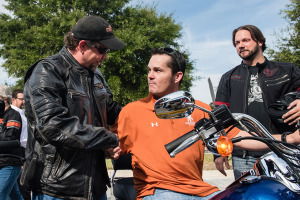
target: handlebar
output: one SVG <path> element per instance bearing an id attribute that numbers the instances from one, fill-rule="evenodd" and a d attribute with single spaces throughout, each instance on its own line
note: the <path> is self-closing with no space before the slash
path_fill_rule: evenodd
<path id="1" fill-rule="evenodd" d="M 186 140 L 197 134 L 196 130 L 195 129 L 185 134 L 173 141 L 165 145 L 165 147 L 168 153 L 170 154 L 172 152 Z"/>
<path id="2" fill-rule="evenodd" d="M 283 180 L 286 186 L 293 191 L 300 192 L 300 148 L 295 145 L 280 141 L 275 140 L 274 138 L 265 127 L 254 118 L 248 115 L 239 113 L 231 113 L 228 108 L 224 105 L 219 106 L 211 111 L 209 111 L 195 104 L 193 99 L 189 93 L 178 91 L 165 96 L 158 100 L 155 105 L 156 114 L 159 118 L 166 119 L 173 119 L 186 117 L 191 114 L 192 108 L 196 108 L 203 111 L 209 115 L 209 119 L 204 118 L 197 122 L 193 130 L 187 133 L 166 145 L 165 147 L 172 158 L 178 153 L 189 147 L 199 140 L 203 141 L 208 149 L 213 153 L 216 152 L 218 143 L 217 140 L 221 135 L 226 136 L 225 129 L 231 126 L 238 127 L 254 137 L 236 137 L 230 141 L 233 143 L 246 139 L 257 140 L 263 142 L 272 150 L 258 159 L 253 169 L 255 175 L 271 177 L 277 180 Z M 169 108 L 170 105 L 176 105 Z M 219 145 L 223 147 L 227 145 Z M 221 141 L 219 144 L 223 144 Z"/>
<path id="3" fill-rule="evenodd" d="M 214 116 L 215 117 L 209 119 L 205 118 L 202 119 L 197 122 L 193 130 L 185 134 L 171 142 L 164 146 L 171 157 L 173 157 L 180 152 L 189 147 L 196 142 L 201 139 L 205 144 L 208 139 L 213 138 L 215 133 L 222 132 L 223 136 L 227 134 L 224 132 L 224 128 L 226 128 L 234 124 L 235 122 L 234 118 L 226 105 L 222 105 L 210 111 L 210 116 Z M 200 107 L 195 104 L 195 107 L 200 109 L 202 107 Z M 213 152 L 213 153 L 218 154 L 217 152 Z"/>

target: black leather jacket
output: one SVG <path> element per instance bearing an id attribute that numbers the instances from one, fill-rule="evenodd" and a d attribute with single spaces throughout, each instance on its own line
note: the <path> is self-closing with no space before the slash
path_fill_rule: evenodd
<path id="1" fill-rule="evenodd" d="M 263 95 L 263 99 L 266 107 L 272 104 L 282 96 L 287 93 L 300 90 L 300 69 L 295 65 L 290 63 L 276 62 L 269 61 L 267 60 L 262 64 L 258 64 L 258 77 L 260 85 Z M 249 76 L 249 66 L 242 63 L 224 74 L 221 79 L 218 88 L 216 96 L 215 104 L 218 105 L 224 104 L 228 106 L 231 112 L 236 113 L 247 113 L 248 98 Z M 270 123 L 268 127 L 265 127 L 273 134 L 280 134 L 277 130 L 274 124 Z"/>
<path id="2" fill-rule="evenodd" d="M 25 80 L 24 96 L 28 122 L 28 141 L 26 153 L 28 159 L 25 164 L 21 179 L 28 178 L 26 176 L 34 171 L 33 177 L 29 177 L 29 187 L 34 191 L 43 193 L 60 198 L 69 199 L 92 199 L 92 195 L 101 196 L 105 193 L 107 183 L 109 186 L 109 181 L 105 161 L 104 149 L 118 146 L 118 138 L 112 133 L 105 128 L 107 122 L 114 123 L 120 111 L 119 105 L 112 101 L 112 94 L 107 84 L 104 80 L 101 73 L 98 69 L 94 72 L 88 70 L 79 64 L 68 51 L 64 46 L 61 51 L 56 55 L 49 57 L 38 62 L 29 69 L 26 75 Z M 38 162 L 32 167 L 30 162 L 33 157 L 38 157 Z"/>

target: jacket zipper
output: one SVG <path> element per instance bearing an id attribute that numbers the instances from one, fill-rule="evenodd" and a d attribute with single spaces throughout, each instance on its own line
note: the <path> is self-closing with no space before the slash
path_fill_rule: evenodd
<path id="1" fill-rule="evenodd" d="M 279 82 L 271 84 L 267 84 L 267 86 L 277 85 L 288 81 L 291 79 L 289 78 L 284 80 L 283 80 Z"/>
<path id="2" fill-rule="evenodd" d="M 74 94 L 82 97 L 87 98 L 87 97 L 78 92 L 68 91 L 68 96 L 71 100 L 72 99 Z"/>
<path id="3" fill-rule="evenodd" d="M 267 80 L 265 81 L 266 83 L 270 82 L 274 82 L 285 78 L 289 75 L 287 74 L 285 74 L 285 75 L 279 78 L 271 80 Z"/>
<path id="4" fill-rule="evenodd" d="M 91 93 L 89 85 L 90 86 L 91 85 L 88 77 L 84 77 L 86 78 L 86 83 L 88 84 L 84 86 L 87 88 L 85 88 L 90 99 L 91 97 Z"/>
<path id="5" fill-rule="evenodd" d="M 244 106 L 244 110 L 243 114 L 244 113 L 246 114 L 248 111 L 248 94 L 249 90 L 248 92 L 249 88 L 249 76 L 250 76 L 249 72 L 249 68 L 247 66 L 247 74 L 246 78 L 247 76 L 246 85 L 246 89 L 244 95 L 245 102 Z"/>

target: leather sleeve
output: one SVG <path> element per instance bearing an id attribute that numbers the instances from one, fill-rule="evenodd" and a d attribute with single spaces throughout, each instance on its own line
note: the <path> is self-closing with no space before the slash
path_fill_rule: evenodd
<path id="1" fill-rule="evenodd" d="M 292 91 L 296 91 L 300 92 L 300 71 L 299 67 L 294 64 L 292 64 L 292 79 L 294 90 Z"/>
<path id="2" fill-rule="evenodd" d="M 216 95 L 215 104 L 217 106 L 223 104 L 227 105 L 229 108 L 229 101 L 230 95 L 229 82 L 230 78 L 228 73 L 227 73 L 223 75 L 222 75 L 221 79 L 219 83 Z"/>

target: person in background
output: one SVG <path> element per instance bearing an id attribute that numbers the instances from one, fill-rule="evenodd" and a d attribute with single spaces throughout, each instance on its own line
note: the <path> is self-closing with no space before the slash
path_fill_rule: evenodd
<path id="1" fill-rule="evenodd" d="M 25 105 L 25 102 L 23 96 L 23 90 L 19 89 L 14 89 L 12 93 L 12 102 L 11 107 L 15 110 L 19 112 L 22 118 L 22 130 L 20 140 L 21 145 L 24 149 L 26 148 L 27 138 L 27 119 L 25 115 L 24 109 Z"/>
<path id="2" fill-rule="evenodd" d="M 25 151 L 27 140 L 27 119 L 24 112 L 25 102 L 23 96 L 23 90 L 20 89 L 16 89 L 12 91 L 12 101 L 11 106 L 12 108 L 20 113 L 22 120 L 22 130 L 20 138 L 20 142 L 22 149 L 22 156 L 25 160 Z M 18 180 L 18 186 L 20 191 L 22 195 L 25 200 L 30 200 L 31 198 L 31 196 L 30 191 L 26 190 L 27 189 L 22 186 L 21 186 L 19 182 L 19 177 Z"/>
<path id="3" fill-rule="evenodd" d="M 87 16 L 78 20 L 70 32 L 66 34 L 64 41 L 65 45 L 57 54 L 39 61 L 28 70 L 25 78 L 24 97 L 28 123 L 28 140 L 26 150 L 26 161 L 21 177 L 21 184 L 26 185 L 32 190 L 32 196 L 33 200 L 48 199 L 86 199 L 103 200 L 107 199 L 106 192 L 109 179 L 105 162 L 105 157 L 116 159 L 121 152 L 118 137 L 107 129 L 107 125 L 113 125 L 120 111 L 120 107 L 112 98 L 112 94 L 98 67 L 107 57 L 109 50 L 118 50 L 125 47 L 125 43 L 115 37 L 111 25 L 101 17 L 95 16 Z M 29 170 L 35 168 L 34 172 Z"/>
<path id="4" fill-rule="evenodd" d="M 240 64 L 224 74 L 221 79 L 217 90 L 215 102 L 216 106 L 223 104 L 227 105 L 232 113 L 245 113 L 255 118 L 266 127 L 271 134 L 282 134 L 281 126 L 272 121 L 268 113 L 268 106 L 272 104 L 282 96 L 290 92 L 299 91 L 300 87 L 300 70 L 295 64 L 269 61 L 263 54 L 266 47 L 266 40 L 263 34 L 256 26 L 250 25 L 244 25 L 234 30 L 232 36 L 232 42 L 238 54 L 243 60 Z M 259 157 L 266 152 L 260 151 L 251 151 L 234 148 L 232 156 L 232 161 L 235 179 L 241 176 L 242 173 L 252 168 Z M 296 123 L 300 118 L 300 100 L 297 99 L 290 104 L 288 108 L 290 111 L 283 115 L 284 123 L 289 124 L 291 129 L 286 131 L 294 132 Z M 227 158 L 221 157 L 215 159 L 216 166 L 225 176 L 224 165 L 229 169 L 229 164 Z"/>
<path id="5" fill-rule="evenodd" d="M 6 85 L 0 85 L 0 100 L 4 100 L 5 104 L 4 112 L 0 119 L 0 199 L 6 200 L 10 198 L 10 199 L 15 200 L 24 200 L 19 190 L 17 181 L 19 176 L 21 172 L 22 160 L 22 151 L 21 146 L 13 147 L 1 148 L 1 142 L 7 141 L 20 140 L 20 138 L 22 127 L 22 120 L 20 114 L 10 106 L 12 100 L 12 96 L 10 88 Z"/>

